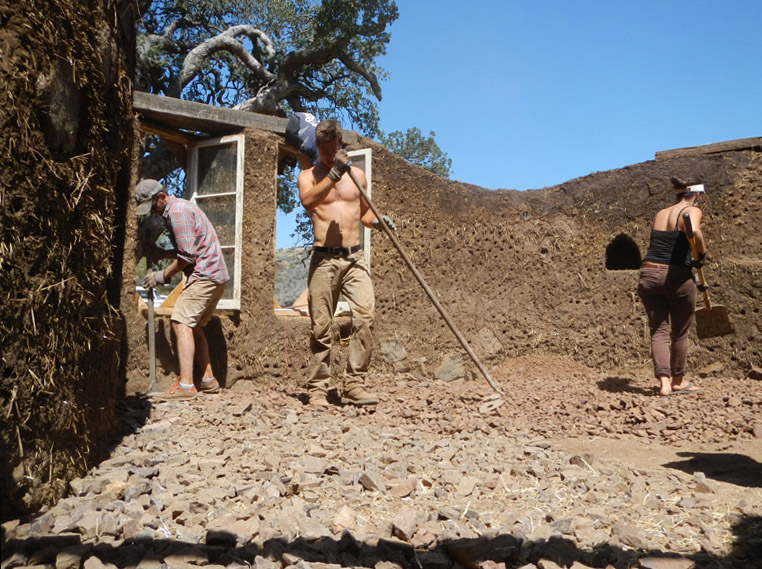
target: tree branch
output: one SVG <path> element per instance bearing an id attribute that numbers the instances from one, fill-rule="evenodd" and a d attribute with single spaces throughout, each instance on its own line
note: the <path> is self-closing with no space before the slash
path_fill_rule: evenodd
<path id="1" fill-rule="evenodd" d="M 355 61 L 345 53 L 339 59 L 348 69 L 360 75 L 368 81 L 375 96 L 379 101 L 382 100 L 381 88 L 375 74 L 371 72 L 364 66 Z"/>
<path id="2" fill-rule="evenodd" d="M 259 112 L 273 112 L 277 107 L 277 102 L 296 95 L 302 96 L 308 100 L 317 101 L 325 95 L 325 89 L 315 90 L 311 89 L 297 79 L 298 70 L 307 65 L 324 65 L 338 59 L 349 70 L 362 76 L 370 85 L 373 92 L 377 99 L 381 101 L 381 89 L 376 75 L 361 64 L 355 61 L 346 51 L 349 40 L 345 37 L 339 37 L 320 47 L 299 49 L 286 54 L 283 58 L 276 77 L 272 77 L 270 81 L 261 87 L 255 96 L 236 106 L 235 109 Z"/>
<path id="3" fill-rule="evenodd" d="M 178 97 L 182 91 L 203 67 L 205 62 L 218 52 L 223 51 L 228 52 L 234 56 L 259 78 L 265 81 L 271 81 L 275 76 L 263 66 L 263 61 L 267 61 L 275 55 L 274 45 L 265 33 L 248 25 L 239 25 L 232 27 L 213 38 L 207 40 L 190 51 L 185 57 L 182 68 L 169 91 L 168 95 Z M 252 53 L 248 52 L 237 36 L 246 36 L 252 41 Z"/>

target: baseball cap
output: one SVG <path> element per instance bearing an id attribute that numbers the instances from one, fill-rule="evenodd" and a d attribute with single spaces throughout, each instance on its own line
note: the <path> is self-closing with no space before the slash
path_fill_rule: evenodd
<path id="1" fill-rule="evenodd" d="M 138 215 L 146 215 L 150 213 L 153 198 L 160 192 L 165 192 L 165 189 L 163 185 L 157 181 L 152 179 L 145 179 L 140 181 L 135 188 L 135 198 L 137 205 L 137 209 L 136 210 Z"/>

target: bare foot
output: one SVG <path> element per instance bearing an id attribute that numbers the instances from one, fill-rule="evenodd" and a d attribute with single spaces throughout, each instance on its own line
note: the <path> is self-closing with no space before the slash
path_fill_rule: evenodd
<path id="1" fill-rule="evenodd" d="M 699 388 L 698 388 L 690 382 L 685 380 L 683 376 L 673 376 L 671 382 L 671 388 L 672 392 L 681 392 L 685 393 L 699 391 Z"/>
<path id="2" fill-rule="evenodd" d="M 660 385 L 659 395 L 663 397 L 668 396 L 672 394 L 673 389 L 670 378 L 666 376 L 659 377 Z"/>
<path id="3" fill-rule="evenodd" d="M 692 383 L 683 381 L 678 384 L 672 384 L 671 388 L 673 393 L 692 393 L 700 391 L 700 389 Z"/>

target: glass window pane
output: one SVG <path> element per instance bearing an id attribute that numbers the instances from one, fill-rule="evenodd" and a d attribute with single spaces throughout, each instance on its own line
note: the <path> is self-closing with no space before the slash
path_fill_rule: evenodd
<path id="1" fill-rule="evenodd" d="M 198 178 L 196 191 L 197 195 L 225 193 L 234 193 L 236 189 L 237 143 L 233 141 L 228 143 L 212 146 L 198 148 Z"/>
<path id="2" fill-rule="evenodd" d="M 351 156 L 351 161 L 352 165 L 357 167 L 367 173 L 367 170 L 365 164 L 365 156 L 361 154 Z"/>
<path id="3" fill-rule="evenodd" d="M 352 165 L 357 167 L 362 170 L 366 175 L 366 181 L 368 176 L 367 175 L 366 158 L 365 154 L 352 154 L 351 157 Z M 366 229 L 361 223 L 359 229 L 359 242 L 362 247 L 365 247 Z M 366 187 L 365 190 L 367 194 L 368 192 L 368 197 L 372 200 L 370 193 Z"/>
<path id="4" fill-rule="evenodd" d="M 230 279 L 226 284 L 222 299 L 234 299 L 234 288 L 236 267 L 235 266 L 235 248 L 223 249 L 223 256 L 229 273 Z"/>
<path id="5" fill-rule="evenodd" d="M 221 246 L 235 246 L 236 195 L 213 197 L 201 199 L 197 199 L 198 206 L 202 209 L 209 219 L 217 234 Z"/>

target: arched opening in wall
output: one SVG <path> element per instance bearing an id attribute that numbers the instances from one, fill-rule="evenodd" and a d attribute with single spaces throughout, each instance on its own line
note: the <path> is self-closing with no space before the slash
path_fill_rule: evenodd
<path id="1" fill-rule="evenodd" d="M 628 270 L 639 269 L 641 264 L 642 259 L 639 247 L 632 238 L 621 232 L 606 246 L 605 265 L 607 270 Z"/>

